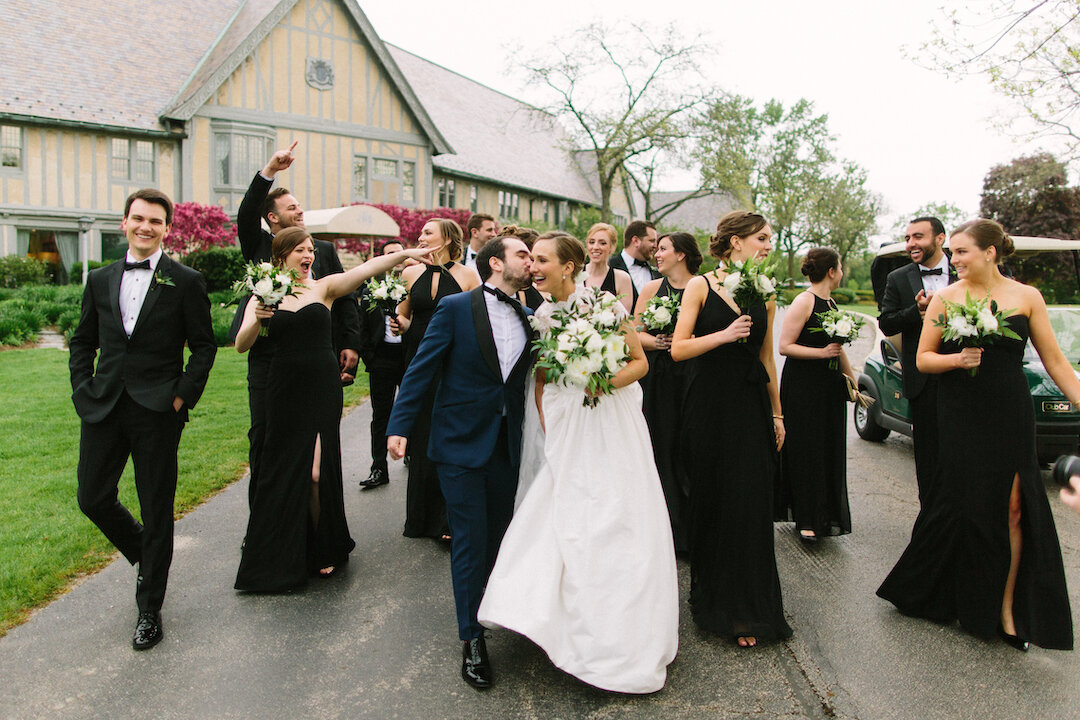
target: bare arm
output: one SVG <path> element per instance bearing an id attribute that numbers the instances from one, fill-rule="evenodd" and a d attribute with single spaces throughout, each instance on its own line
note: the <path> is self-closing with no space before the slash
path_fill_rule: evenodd
<path id="1" fill-rule="evenodd" d="M 797 296 L 786 311 L 780 333 L 779 342 L 779 352 L 786 357 L 801 359 L 825 359 L 838 356 L 841 351 L 840 343 L 831 343 L 822 348 L 804 346 L 797 343 L 798 338 L 812 314 L 814 303 L 814 296 L 811 292 L 807 291 Z"/>
<path id="2" fill-rule="evenodd" d="M 980 364 L 982 352 L 981 348 L 965 348 L 959 353 L 943 354 L 939 352 L 942 336 L 941 328 L 934 325 L 934 320 L 946 311 L 941 295 L 933 295 L 926 310 L 915 362 L 919 371 L 928 374 L 940 374 L 959 368 L 974 368 Z"/>
<path id="3" fill-rule="evenodd" d="M 634 313 L 634 307 L 632 306 L 633 290 L 633 281 L 628 273 L 616 268 L 614 273 L 616 294 L 626 310 L 630 313 Z"/>
<path id="4" fill-rule="evenodd" d="M 642 378 L 647 374 L 649 366 L 640 341 L 629 317 L 623 324 L 621 332 L 624 340 L 627 344 L 630 355 L 630 361 L 621 369 L 615 375 L 612 379 L 612 387 L 617 388 L 624 387 Z"/>
<path id="5" fill-rule="evenodd" d="M 697 357 L 721 345 L 735 342 L 741 338 L 749 338 L 751 322 L 749 316 L 743 315 L 731 323 L 727 328 L 699 337 L 692 335 L 699 314 L 705 302 L 709 289 L 708 280 L 703 276 L 698 276 L 691 279 L 682 296 L 679 317 L 672 339 L 671 355 L 674 360 L 681 361 Z"/>
<path id="6" fill-rule="evenodd" d="M 776 306 L 775 301 L 771 300 L 766 303 L 767 315 L 767 326 L 770 330 L 766 333 L 760 350 L 759 357 L 767 372 L 769 379 L 767 390 L 772 410 L 778 450 L 782 448 L 785 437 L 785 427 L 783 421 L 783 412 L 780 399 L 779 385 L 773 350 L 772 328 L 775 315 Z"/>
<path id="7" fill-rule="evenodd" d="M 249 300 L 244 312 L 244 316 L 235 340 L 235 349 L 241 353 L 247 352 L 254 344 L 258 338 L 262 319 L 268 319 L 274 315 L 274 309 L 263 307 L 253 295 Z"/>
<path id="8" fill-rule="evenodd" d="M 543 407 L 543 392 L 546 382 L 546 374 L 545 370 L 541 368 L 536 371 L 535 379 L 534 398 L 538 411 L 541 428 L 546 431 L 545 421 Z"/>
<path id="9" fill-rule="evenodd" d="M 430 254 L 436 248 L 412 248 L 371 258 L 360 265 L 342 273 L 336 273 L 328 275 L 320 279 L 320 284 L 323 288 L 328 302 L 348 294 L 356 290 L 363 282 L 372 277 L 386 272 L 406 258 L 420 259 Z"/>
<path id="10" fill-rule="evenodd" d="M 642 317 L 648 303 L 655 295 L 660 286 L 662 281 L 658 280 L 654 280 L 646 284 L 643 288 L 638 298 L 637 304 L 634 310 L 636 323 L 643 328 L 644 324 Z M 643 329 L 638 332 L 638 336 L 642 346 L 647 351 L 663 349 L 667 349 L 670 345 L 658 346 L 657 340 L 655 336 L 649 333 L 648 329 Z"/>

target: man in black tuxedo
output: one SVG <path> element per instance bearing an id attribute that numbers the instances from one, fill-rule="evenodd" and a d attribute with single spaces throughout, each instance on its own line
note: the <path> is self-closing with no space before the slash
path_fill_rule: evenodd
<path id="1" fill-rule="evenodd" d="M 473 213 L 468 219 L 464 230 L 466 242 L 462 255 L 461 263 L 465 266 L 479 271 L 476 264 L 476 257 L 483 246 L 498 234 L 497 224 L 493 216 L 483 213 Z"/>
<path id="2" fill-rule="evenodd" d="M 376 305 L 370 309 L 370 280 L 360 288 L 360 356 L 369 375 L 370 402 L 372 410 L 370 433 L 372 462 L 369 477 L 359 483 L 364 490 L 388 484 L 386 430 L 395 396 L 405 370 L 404 349 L 401 336 L 397 333 L 396 313 L 389 312 L 390 306 Z M 403 245 L 395 240 L 384 243 L 381 255 L 402 250 Z M 394 269 L 400 273 L 402 265 Z"/>
<path id="3" fill-rule="evenodd" d="M 933 475 L 938 455 L 936 408 L 937 404 L 937 378 L 920 372 L 916 365 L 916 355 L 926 309 L 933 294 L 946 287 L 952 281 L 950 261 L 942 248 L 946 237 L 943 224 L 935 217 L 918 217 L 908 225 L 905 232 L 906 249 L 913 262 L 888 274 L 879 317 L 879 327 L 886 336 L 900 334 L 904 393 L 911 409 L 913 439 L 920 504 L 925 507 L 932 498 L 934 488 Z"/>
<path id="4" fill-rule="evenodd" d="M 163 638 L 161 614 L 173 548 L 173 508 L 177 479 L 177 450 L 183 426 L 204 389 L 216 352 L 206 285 L 201 274 L 170 259 L 160 247 L 169 232 L 174 208 L 170 198 L 156 189 L 142 189 L 127 198 L 122 226 L 129 244 L 126 259 L 90 272 L 84 292 L 81 317 L 71 340 L 69 364 L 74 406 L 81 420 L 81 433 L 77 496 L 80 508 L 132 564 L 139 564 L 136 593 L 139 615 L 132 643 L 135 650 L 150 649 Z M 118 500 L 117 485 L 130 455 L 133 463 L 142 521 L 138 522 Z M 191 352 L 186 368 L 182 365 L 185 343 Z"/>
<path id="5" fill-rule="evenodd" d="M 250 262 L 270 262 L 273 236 L 282 229 L 295 226 L 304 227 L 302 206 L 286 188 L 270 189 L 277 173 L 289 168 L 295 159 L 292 153 L 296 146 L 296 141 L 287 149 L 276 151 L 261 172 L 256 173 L 239 208 L 237 218 L 238 239 L 244 259 Z M 261 454 L 265 435 L 265 390 L 273 353 L 273 342 L 268 338 L 259 337 L 248 356 L 248 383 L 251 424 L 249 431 L 249 505 L 256 493 Z M 353 383 L 359 358 L 360 332 L 356 296 L 351 294 L 336 300 L 331 308 L 333 345 L 339 356 L 342 383 L 347 385 Z M 343 271 L 333 243 L 313 238 L 316 253 L 311 275 L 316 278 Z M 242 298 L 230 329 L 230 337 L 234 338 L 241 324 L 247 299 Z M 262 219 L 267 221 L 270 232 L 262 228 Z"/>
<path id="6" fill-rule="evenodd" d="M 659 272 L 650 262 L 656 250 L 658 235 L 653 223 L 642 220 L 635 220 L 628 224 L 624 232 L 624 242 L 622 251 L 609 257 L 608 266 L 627 272 L 631 277 L 633 286 L 632 307 L 636 306 L 637 298 L 645 284 L 652 280 L 662 277 Z"/>

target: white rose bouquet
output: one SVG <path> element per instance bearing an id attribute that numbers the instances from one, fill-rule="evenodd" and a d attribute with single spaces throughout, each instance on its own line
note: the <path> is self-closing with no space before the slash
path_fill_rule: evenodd
<path id="1" fill-rule="evenodd" d="M 812 328 L 811 332 L 824 332 L 831 342 L 835 342 L 842 345 L 852 343 L 859 335 L 861 329 L 865 324 L 865 318 L 860 315 L 836 309 L 831 309 L 826 311 L 814 314 L 822 326 L 818 328 Z M 830 369 L 838 369 L 839 365 L 838 358 L 829 358 L 828 365 Z"/>
<path id="2" fill-rule="evenodd" d="M 1014 310 L 1000 310 L 996 302 L 990 299 L 989 293 L 983 299 L 973 299 L 968 291 L 964 304 L 943 300 L 945 307 L 945 313 L 941 314 L 933 322 L 936 327 L 942 328 L 942 336 L 945 341 L 955 341 L 962 347 L 984 347 L 991 344 L 1000 336 L 1020 341 L 1020 336 L 1010 329 L 1006 319 Z M 973 378 L 978 374 L 978 366 L 968 371 Z"/>
<path id="3" fill-rule="evenodd" d="M 629 360 L 629 349 L 620 332 L 625 313 L 615 297 L 596 288 L 584 288 L 564 302 L 555 303 L 549 314 L 542 310 L 530 318 L 533 328 L 540 334 L 534 342 L 534 349 L 538 352 L 537 367 L 546 370 L 546 382 L 560 382 L 565 385 L 579 387 L 585 392 L 583 405 L 592 408 L 599 403 L 599 395 L 608 394 L 613 390 L 611 379 Z"/>
<path id="4" fill-rule="evenodd" d="M 643 325 L 643 329 L 653 334 L 671 334 L 676 323 L 681 303 L 681 293 L 675 292 L 664 297 L 654 296 L 648 301 L 641 317 Z"/>
<path id="5" fill-rule="evenodd" d="M 374 279 L 368 280 L 367 305 L 368 311 L 374 311 L 380 308 L 387 312 L 395 312 L 398 304 L 405 298 L 408 293 L 407 289 L 399 274 L 389 272 L 383 280 Z"/>
<path id="6" fill-rule="evenodd" d="M 728 274 L 722 283 L 736 304 L 744 314 L 753 306 L 760 302 L 766 302 L 776 296 L 776 259 L 757 261 L 753 257 L 740 262 L 725 261 L 724 268 Z M 744 337 L 737 341 L 741 343 L 747 342 Z"/>
<path id="7" fill-rule="evenodd" d="M 244 277 L 233 285 L 233 291 L 238 295 L 251 294 L 261 303 L 268 307 L 275 307 L 287 296 L 296 296 L 300 285 L 300 278 L 295 270 L 275 267 L 270 262 L 252 263 L 245 267 Z M 262 321 L 259 336 L 268 335 L 268 322 Z"/>

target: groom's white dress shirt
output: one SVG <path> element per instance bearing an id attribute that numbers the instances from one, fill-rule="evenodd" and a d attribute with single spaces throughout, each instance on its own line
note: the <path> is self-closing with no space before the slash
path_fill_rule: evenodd
<path id="1" fill-rule="evenodd" d="M 507 380 L 523 350 L 527 341 L 526 333 L 518 313 L 510 303 L 501 301 L 491 292 L 483 292 L 496 347 L 503 381 Z M 484 284 L 494 289 L 494 285 L 489 282 Z"/>

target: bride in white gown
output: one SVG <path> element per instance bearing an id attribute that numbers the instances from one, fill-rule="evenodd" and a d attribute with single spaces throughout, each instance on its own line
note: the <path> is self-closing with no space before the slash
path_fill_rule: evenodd
<path id="1" fill-rule="evenodd" d="M 584 407 L 581 387 L 546 383 L 538 376 L 534 418 L 527 418 L 519 506 L 505 536 L 479 610 L 479 619 L 486 627 L 512 629 L 539 645 L 557 667 L 600 689 L 629 693 L 652 693 L 662 688 L 678 645 L 678 581 L 670 524 L 653 457 L 649 433 L 641 411 L 642 393 L 637 381 L 648 369 L 634 329 L 624 324 L 631 360 L 614 378 L 615 389 L 592 407 Z M 576 298 L 573 279 L 584 265 L 584 252 L 578 240 L 566 235 L 539 238 L 533 248 L 533 271 L 537 286 L 558 301 Z M 546 304 L 537 311 L 537 317 L 551 316 L 552 304 Z M 546 427 L 546 435 L 539 429 L 529 438 L 530 424 Z"/>

